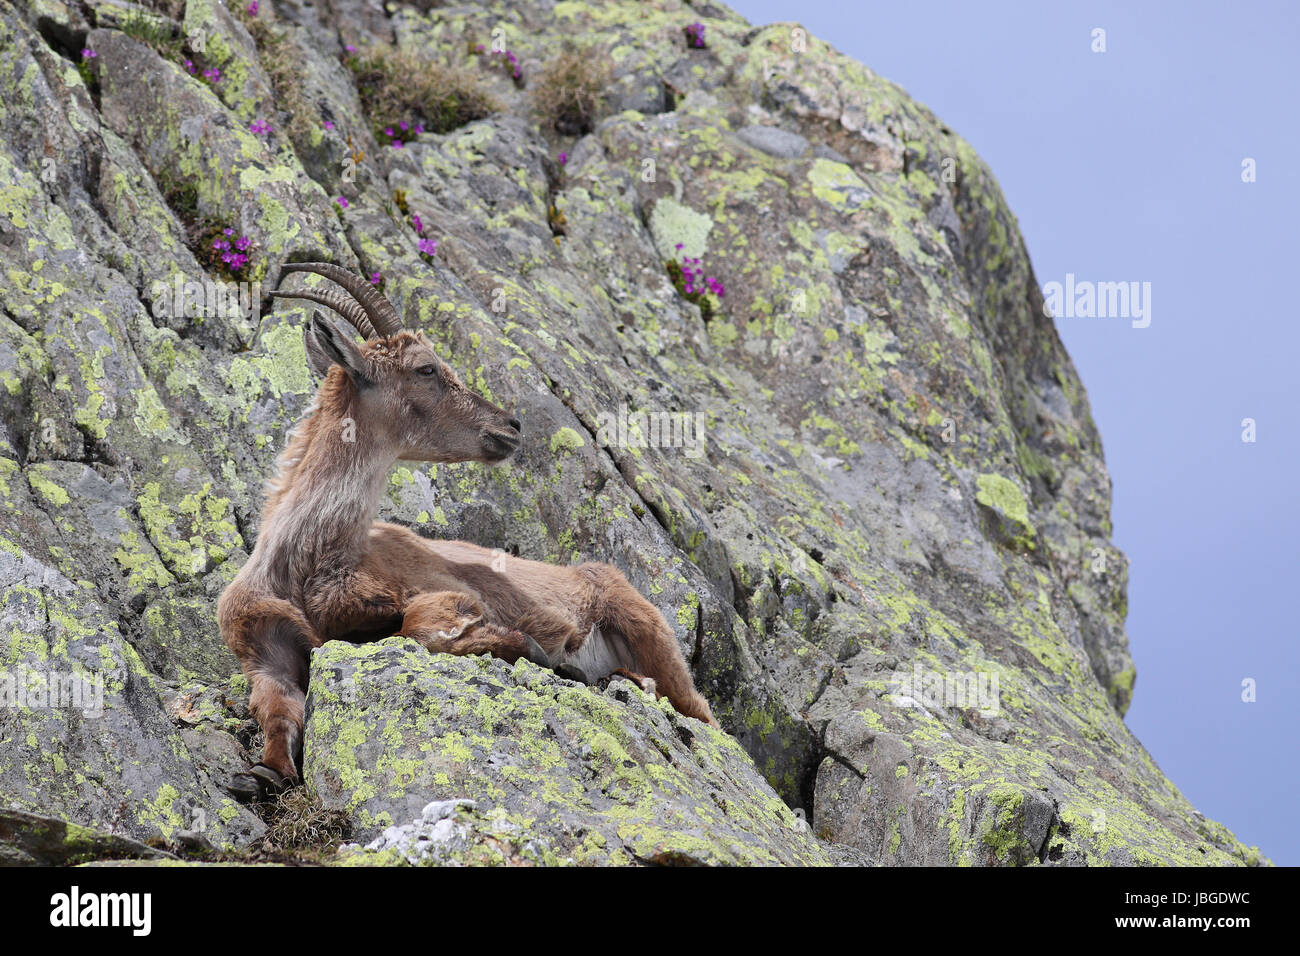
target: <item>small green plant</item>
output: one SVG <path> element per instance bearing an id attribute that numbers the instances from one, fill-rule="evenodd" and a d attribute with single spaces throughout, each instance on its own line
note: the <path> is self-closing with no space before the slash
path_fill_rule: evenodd
<path id="1" fill-rule="evenodd" d="M 240 235 L 231 227 L 209 226 L 201 239 L 198 257 L 209 268 L 228 278 L 240 281 L 246 280 L 252 260 L 253 244 L 249 237 Z"/>
<path id="2" fill-rule="evenodd" d="M 449 65 L 426 60 L 406 51 L 376 47 L 363 52 L 350 49 L 344 62 L 353 74 L 364 110 L 372 122 L 372 131 L 378 140 L 398 148 L 425 131 L 444 133 L 491 114 L 500 107 L 476 73 L 463 65 Z"/>
<path id="3" fill-rule="evenodd" d="M 607 51 L 602 48 L 567 46 L 544 66 L 533 87 L 533 98 L 537 110 L 556 131 L 564 135 L 584 135 L 593 129 L 605 106 L 605 90 L 611 80 L 613 68 Z"/>
<path id="4" fill-rule="evenodd" d="M 517 56 L 513 51 L 505 49 L 488 49 L 482 44 L 469 43 L 469 51 L 471 55 L 482 57 L 482 61 L 489 69 L 496 69 L 508 75 L 517 88 L 522 88 L 525 84 L 524 76 Z"/>
<path id="5" fill-rule="evenodd" d="M 121 28 L 123 33 L 149 46 L 166 59 L 179 60 L 184 47 L 184 40 L 174 32 L 172 23 L 143 11 L 133 11 L 123 22 Z"/>
<path id="6" fill-rule="evenodd" d="M 96 51 L 88 47 L 82 49 L 80 59 L 77 65 L 77 69 L 85 87 L 93 93 L 98 92 L 98 77 L 95 66 L 98 55 Z"/>
<path id="7" fill-rule="evenodd" d="M 185 230 L 187 243 L 200 263 L 209 271 L 236 281 L 246 281 L 252 271 L 256 246 L 249 237 L 237 234 L 233 228 L 200 213 L 198 186 L 192 181 L 179 179 L 166 171 L 154 177 L 165 200 L 177 216 Z"/>
<path id="8" fill-rule="evenodd" d="M 687 257 L 683 255 L 680 259 L 669 260 L 665 264 L 666 271 L 679 295 L 699 308 L 703 319 L 706 323 L 721 311 L 721 300 L 725 295 L 725 286 L 719 278 L 705 274 L 701 261 L 698 257 Z M 683 251 L 683 245 L 679 243 L 676 247 L 679 254 Z"/>

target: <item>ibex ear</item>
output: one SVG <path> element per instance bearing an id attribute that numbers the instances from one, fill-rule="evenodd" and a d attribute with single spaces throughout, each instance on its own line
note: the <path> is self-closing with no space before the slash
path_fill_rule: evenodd
<path id="1" fill-rule="evenodd" d="M 352 338 L 343 332 L 320 312 L 315 310 L 311 321 L 304 333 L 304 342 L 309 365 L 319 376 L 324 377 L 331 366 L 336 364 L 342 367 L 359 387 L 370 384 L 365 361 L 360 349 Z"/>

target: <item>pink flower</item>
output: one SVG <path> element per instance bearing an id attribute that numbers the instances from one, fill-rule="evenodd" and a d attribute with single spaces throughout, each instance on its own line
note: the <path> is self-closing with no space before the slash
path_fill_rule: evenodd
<path id="1" fill-rule="evenodd" d="M 438 244 L 437 240 L 427 238 L 423 238 L 419 241 L 418 246 L 420 253 L 428 255 L 433 255 L 436 251 Z"/>
<path id="2" fill-rule="evenodd" d="M 98 55 L 96 51 L 90 48 L 83 48 L 81 52 L 82 59 L 92 59 L 97 58 Z"/>
<path id="3" fill-rule="evenodd" d="M 379 272 L 375 272 L 371 274 L 370 279 L 371 284 L 377 286 L 381 283 L 382 279 L 382 274 Z"/>
<path id="4" fill-rule="evenodd" d="M 340 196 L 335 200 L 339 206 L 344 209 L 349 208 L 349 202 L 344 196 Z"/>
<path id="5" fill-rule="evenodd" d="M 334 123 L 328 119 L 323 122 L 324 129 L 331 132 L 334 128 Z"/>

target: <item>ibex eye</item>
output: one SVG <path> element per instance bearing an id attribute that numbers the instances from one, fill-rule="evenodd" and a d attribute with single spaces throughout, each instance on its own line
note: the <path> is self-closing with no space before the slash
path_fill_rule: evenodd
<path id="1" fill-rule="evenodd" d="M 417 369 L 418 374 L 425 376 L 431 376 L 436 374 L 437 368 L 433 365 L 427 365 Z"/>

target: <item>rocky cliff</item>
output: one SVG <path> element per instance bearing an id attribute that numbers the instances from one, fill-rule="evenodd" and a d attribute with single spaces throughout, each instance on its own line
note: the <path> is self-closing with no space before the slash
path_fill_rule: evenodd
<path id="1" fill-rule="evenodd" d="M 1044 308 L 1023 242 L 992 175 L 967 144 L 904 92 L 791 23 L 755 28 L 716 3 L 275 1 L 228 8 L 213 0 L 0 0 L 0 616 L 0 797 L 13 808 L 0 837 L 17 847 L 49 843 L 19 834 L 32 812 L 105 835 L 87 847 L 207 841 L 235 857 L 265 841 L 267 818 L 231 801 L 221 786 L 258 745 L 244 681 L 215 628 L 214 602 L 255 543 L 260 494 L 279 448 L 314 393 L 300 334 L 307 312 L 267 298 L 286 260 L 332 259 L 368 274 L 478 391 L 522 413 L 526 445 L 509 466 L 402 466 L 393 473 L 383 514 L 433 537 L 459 537 L 549 562 L 611 561 L 665 613 L 729 738 L 666 710 L 626 684 L 587 690 L 531 666 L 422 656 L 401 640 L 315 652 L 305 762 L 308 797 L 376 848 L 321 857 L 346 861 L 679 862 L 949 864 L 1256 863 L 1260 855 L 1194 810 L 1122 723 L 1136 677 L 1124 635 L 1126 560 L 1109 541 L 1110 484 L 1084 390 Z"/>

